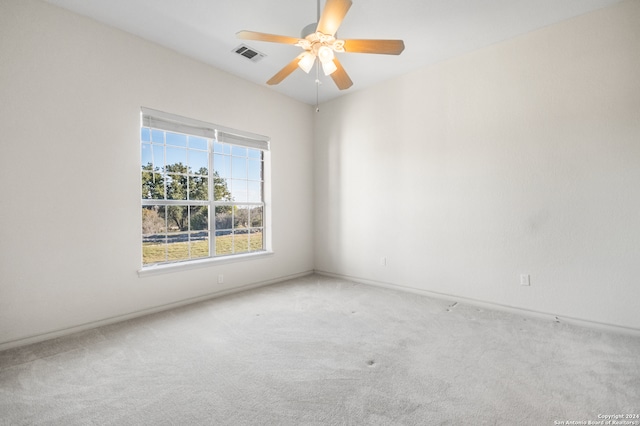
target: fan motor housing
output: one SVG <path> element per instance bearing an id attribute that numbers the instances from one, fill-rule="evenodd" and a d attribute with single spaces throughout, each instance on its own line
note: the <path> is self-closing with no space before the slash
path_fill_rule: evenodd
<path id="1" fill-rule="evenodd" d="M 311 23 L 304 27 L 301 32 L 301 38 L 304 39 L 308 36 L 315 33 L 317 28 L 318 23 Z M 338 36 L 337 31 L 335 35 L 334 33 L 334 36 L 337 40 Z"/>

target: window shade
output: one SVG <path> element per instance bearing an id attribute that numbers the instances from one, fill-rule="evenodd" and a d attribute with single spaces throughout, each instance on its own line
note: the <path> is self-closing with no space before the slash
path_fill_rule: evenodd
<path id="1" fill-rule="evenodd" d="M 142 126 L 168 131 L 182 133 L 214 139 L 218 141 L 261 150 L 269 151 L 269 138 L 265 136 L 254 134 L 217 125 L 146 108 L 142 108 L 141 116 Z"/>
<path id="2" fill-rule="evenodd" d="M 269 145 L 268 141 L 258 140 L 241 136 L 239 135 L 223 132 L 219 131 L 217 135 L 217 140 L 221 142 L 252 148 L 268 151 L 269 149 Z"/>

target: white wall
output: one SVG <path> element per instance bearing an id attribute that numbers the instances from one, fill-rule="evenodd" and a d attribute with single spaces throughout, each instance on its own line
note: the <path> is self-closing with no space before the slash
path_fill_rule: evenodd
<path id="1" fill-rule="evenodd" d="M 640 1 L 632 0 L 501 43 L 324 104 L 316 122 L 316 269 L 335 274 L 607 324 L 640 329 L 640 41 Z M 519 274 L 531 274 L 531 287 L 520 287 Z M 380 258 L 387 257 L 387 266 L 380 266 Z"/>
<path id="2" fill-rule="evenodd" d="M 8 347 L 23 339 L 227 289 L 276 279 L 313 270 L 313 205 L 312 144 L 313 108 L 135 37 L 55 7 L 32 0 L 4 0 L 0 2 L 0 204 L 0 346 Z M 276 255 L 263 259 L 144 278 L 136 275 L 141 263 L 139 180 L 139 107 L 143 106 L 268 136 L 272 139 L 273 246 Z M 216 284 L 217 274 L 224 273 L 225 284 Z"/>

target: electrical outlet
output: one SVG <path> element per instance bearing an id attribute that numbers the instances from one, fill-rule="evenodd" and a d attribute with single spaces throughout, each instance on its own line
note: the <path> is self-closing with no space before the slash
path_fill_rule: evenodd
<path id="1" fill-rule="evenodd" d="M 531 285 L 530 280 L 530 275 L 526 274 L 521 274 L 520 277 L 520 285 L 523 286 L 529 286 Z"/>
<path id="2" fill-rule="evenodd" d="M 380 260 L 380 264 L 381 266 L 385 266 L 386 268 L 387 264 L 387 258 L 385 257 L 381 257 Z"/>
<path id="3" fill-rule="evenodd" d="M 223 274 L 219 274 L 217 280 L 218 284 L 222 284 L 224 282 L 224 278 Z"/>

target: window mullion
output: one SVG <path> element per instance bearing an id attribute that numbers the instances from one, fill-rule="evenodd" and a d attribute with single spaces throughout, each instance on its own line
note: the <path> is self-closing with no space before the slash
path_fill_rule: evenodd
<path id="1" fill-rule="evenodd" d="M 192 249 L 191 238 L 191 206 L 190 206 L 188 207 L 187 208 L 187 251 L 188 259 L 192 259 L 191 247 Z"/>
<path id="2" fill-rule="evenodd" d="M 166 208 L 165 206 L 164 217 L 165 224 L 164 227 L 164 236 L 163 238 L 164 242 L 163 246 L 164 250 L 164 260 L 167 261 L 168 259 L 168 230 L 169 224 L 168 213 Z"/>
<path id="3" fill-rule="evenodd" d="M 152 206 L 155 205 L 166 205 L 164 206 L 173 205 L 178 205 L 199 206 L 208 206 L 211 202 L 204 200 L 172 200 L 150 199 L 142 199 L 142 205 Z"/>
<path id="4" fill-rule="evenodd" d="M 163 132 L 163 143 L 162 147 L 163 153 L 163 158 L 162 167 L 161 171 L 163 179 L 164 195 L 163 193 L 164 200 L 167 200 L 168 191 L 167 182 L 167 174 L 166 165 L 167 161 L 166 140 L 166 132 Z"/>
<path id="5" fill-rule="evenodd" d="M 214 178 L 214 145 L 215 139 L 208 139 L 208 160 L 209 168 L 208 179 L 209 221 L 209 256 L 212 257 L 216 255 L 215 222 Z M 214 136 L 217 136 L 217 131 L 214 131 Z"/>

